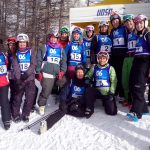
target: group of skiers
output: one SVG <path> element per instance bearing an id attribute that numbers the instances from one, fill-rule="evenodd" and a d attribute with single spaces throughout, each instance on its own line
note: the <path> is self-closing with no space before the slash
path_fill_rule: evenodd
<path id="1" fill-rule="evenodd" d="M 144 98 L 145 86 L 148 80 L 149 71 L 150 40 L 150 33 L 148 29 L 148 22 L 147 17 L 141 14 L 135 17 L 130 14 L 124 15 L 122 20 L 118 13 L 112 13 L 110 17 L 110 22 L 107 21 L 100 21 L 99 26 L 99 33 L 95 35 L 95 29 L 93 25 L 88 25 L 83 32 L 80 27 L 74 27 L 70 36 L 68 27 L 64 26 L 58 31 L 53 29 L 48 33 L 46 43 L 38 49 L 37 54 L 29 46 L 30 41 L 28 35 L 23 33 L 18 34 L 16 38 L 9 37 L 7 41 L 8 47 L 8 52 L 4 54 L 3 40 L 0 40 L 0 100 L 2 121 L 6 130 L 10 129 L 11 121 L 12 120 L 16 123 L 21 121 L 28 122 L 30 114 L 35 104 L 37 103 L 39 107 L 39 114 L 44 115 L 48 98 L 50 95 L 54 86 L 59 88 L 59 93 L 57 99 L 59 102 L 59 108 L 69 114 L 74 116 L 90 118 L 94 111 L 94 106 L 96 99 L 101 99 L 106 114 L 111 115 L 116 115 L 117 113 L 116 97 L 119 97 L 119 101 L 125 106 L 130 106 L 130 113 L 126 114 L 132 120 L 137 121 L 142 118 L 143 114 L 148 113 L 148 106 Z M 35 84 L 35 77 L 41 84 L 42 90 L 36 102 L 38 90 Z M 25 95 L 24 103 L 21 111 L 21 107 L 24 93 Z M 10 86 L 10 101 L 8 98 L 8 92 Z M 110 32 L 110 23 L 113 26 Z"/>

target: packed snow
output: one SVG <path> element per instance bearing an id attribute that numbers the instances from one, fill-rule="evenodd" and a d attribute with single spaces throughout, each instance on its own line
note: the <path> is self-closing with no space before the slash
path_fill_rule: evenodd
<path id="1" fill-rule="evenodd" d="M 150 142 L 150 115 L 146 115 L 138 122 L 133 122 L 128 119 L 126 115 L 129 110 L 127 107 L 122 107 L 121 104 L 118 104 L 118 114 L 115 116 L 109 116 L 105 114 L 100 100 L 97 100 L 95 107 L 95 112 L 90 119 L 82 118 L 77 118 L 67 115 L 66 115 L 50 129 L 46 132 L 40 135 L 38 133 L 39 128 L 40 124 L 36 125 L 30 129 L 18 132 L 18 130 L 27 125 L 40 118 L 39 114 L 35 112 L 30 115 L 30 123 L 25 123 L 21 122 L 17 124 L 12 122 L 11 128 L 7 131 L 4 130 L 2 122 L 0 120 L 0 150 L 149 150 Z M 46 108 L 46 114 L 52 112 L 58 108 L 58 104 L 55 104 L 55 100 L 54 96 L 50 96 Z"/>

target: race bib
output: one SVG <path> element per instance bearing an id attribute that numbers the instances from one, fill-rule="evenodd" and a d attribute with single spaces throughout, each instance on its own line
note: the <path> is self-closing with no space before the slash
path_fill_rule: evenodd
<path id="1" fill-rule="evenodd" d="M 101 47 L 101 51 L 105 51 L 110 52 L 111 50 L 111 46 L 109 45 L 102 45 Z"/>
<path id="2" fill-rule="evenodd" d="M 116 46 L 125 45 L 125 43 L 124 38 L 116 38 L 114 39 L 113 40 L 113 46 Z"/>
<path id="3" fill-rule="evenodd" d="M 129 41 L 128 44 L 128 49 L 132 49 L 136 47 L 136 40 L 132 40 L 134 41 Z"/>
<path id="4" fill-rule="evenodd" d="M 0 75 L 6 74 L 7 73 L 7 69 L 6 65 L 1 65 L 0 68 Z"/>
<path id="5" fill-rule="evenodd" d="M 60 63 L 60 58 L 56 57 L 47 57 L 47 60 L 49 63 L 58 64 Z"/>
<path id="6" fill-rule="evenodd" d="M 90 50 L 88 48 L 86 51 L 86 56 L 89 57 L 90 55 Z"/>
<path id="7" fill-rule="evenodd" d="M 81 54 L 73 53 L 71 53 L 71 58 L 72 60 L 81 61 Z"/>
<path id="8" fill-rule="evenodd" d="M 143 47 L 141 45 L 140 47 L 136 47 L 136 52 L 143 52 Z"/>
<path id="9" fill-rule="evenodd" d="M 107 81 L 108 80 L 96 80 L 96 86 L 108 86 L 109 85 Z"/>
<path id="10" fill-rule="evenodd" d="M 30 63 L 21 63 L 19 64 L 20 66 L 22 72 L 23 70 L 23 72 L 28 70 L 28 69 L 30 65 Z"/>

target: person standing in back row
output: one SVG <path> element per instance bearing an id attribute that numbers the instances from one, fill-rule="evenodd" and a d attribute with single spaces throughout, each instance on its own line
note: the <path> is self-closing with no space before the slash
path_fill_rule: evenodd
<path id="1" fill-rule="evenodd" d="M 110 53 L 111 55 L 112 42 L 109 35 L 108 34 L 109 26 L 109 22 L 107 21 L 100 21 L 98 28 L 99 26 L 99 34 L 96 34 L 93 38 L 92 42 L 91 43 L 91 63 L 93 64 L 97 64 L 97 55 L 100 51 L 104 51 L 108 52 L 111 58 L 111 56 Z M 109 62 L 111 61 L 111 59 L 110 57 Z"/>
<path id="2" fill-rule="evenodd" d="M 133 61 L 136 48 L 137 34 L 136 36 L 135 29 L 135 25 L 133 21 L 133 15 L 129 14 L 128 14 L 123 17 L 124 25 L 126 26 L 127 34 L 127 40 L 128 44 L 127 44 L 128 46 L 126 47 L 128 47 L 125 59 L 124 59 L 122 71 L 122 84 L 124 93 L 124 97 L 125 99 L 122 104 L 124 105 L 122 106 L 127 106 L 131 107 L 132 102 L 131 93 L 129 90 L 129 81 L 130 73 Z"/>
<path id="3" fill-rule="evenodd" d="M 127 114 L 128 117 L 134 121 L 137 121 L 142 118 L 142 115 L 149 112 L 147 103 L 146 102 L 144 96 L 144 94 L 146 86 L 145 86 L 148 79 L 149 70 L 150 64 L 150 32 L 148 28 L 148 20 L 146 16 L 141 14 L 134 18 L 135 27 L 136 29 L 138 38 L 137 39 L 136 47 L 133 64 L 131 69 L 130 82 L 130 89 L 133 100 L 132 106 L 130 111 L 131 112 Z"/>
<path id="4" fill-rule="evenodd" d="M 123 63 L 127 50 L 127 44 L 126 31 L 125 26 L 123 26 L 121 22 L 121 18 L 118 14 L 114 13 L 110 16 L 110 21 L 113 27 L 110 34 L 110 37 L 112 41 L 112 49 L 111 54 L 112 57 L 111 64 L 114 68 L 115 69 L 118 81 L 116 91 L 116 96 L 119 96 L 119 102 L 125 101 L 124 100 L 124 95 L 122 85 L 122 69 Z"/>

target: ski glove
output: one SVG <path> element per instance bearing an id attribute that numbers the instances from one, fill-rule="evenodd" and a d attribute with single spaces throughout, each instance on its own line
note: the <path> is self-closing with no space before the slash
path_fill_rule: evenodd
<path id="1" fill-rule="evenodd" d="M 61 80 L 63 77 L 65 73 L 63 72 L 58 72 L 57 77 L 58 80 Z"/>
<path id="2" fill-rule="evenodd" d="M 111 92 L 110 91 L 109 97 L 109 101 L 113 101 L 114 99 L 114 94 Z"/>
<path id="3" fill-rule="evenodd" d="M 43 81 L 42 80 L 43 77 L 41 72 L 37 74 L 35 74 L 35 78 L 39 81 Z"/>
<path id="4" fill-rule="evenodd" d="M 16 92 L 22 90 L 24 87 L 24 83 L 20 80 L 19 79 L 15 81 L 15 88 Z"/>
<path id="5" fill-rule="evenodd" d="M 23 80 L 23 81 L 27 79 L 28 77 L 27 73 L 26 72 L 23 74 L 21 74 L 21 80 Z"/>

